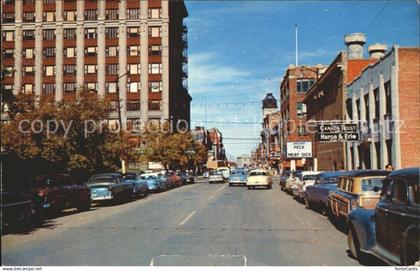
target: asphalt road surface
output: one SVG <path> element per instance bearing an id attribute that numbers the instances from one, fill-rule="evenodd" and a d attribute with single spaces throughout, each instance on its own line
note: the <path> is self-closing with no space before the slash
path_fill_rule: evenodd
<path id="1" fill-rule="evenodd" d="M 110 265 L 133 266 L 194 265 L 277 266 L 300 265 L 360 265 L 349 256 L 346 235 L 335 228 L 326 217 L 307 209 L 280 190 L 278 185 L 274 185 L 272 190 L 248 190 L 243 187 L 230 187 L 226 184 L 197 183 L 116 206 L 95 206 L 88 212 L 80 213 L 71 210 L 64 212 L 58 217 L 46 220 L 44 225 L 25 234 L 8 233 L 2 236 L 2 265 L 52 265 L 56 266 L 65 265 Z"/>

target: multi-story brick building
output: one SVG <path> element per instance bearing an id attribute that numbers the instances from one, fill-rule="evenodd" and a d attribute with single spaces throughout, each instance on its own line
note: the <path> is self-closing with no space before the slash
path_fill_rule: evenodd
<path id="1" fill-rule="evenodd" d="M 363 168 L 382 169 L 388 164 L 392 164 L 396 169 L 420 165 L 420 68 L 419 64 L 420 54 L 420 48 L 400 48 L 394 45 L 391 50 L 384 55 L 387 46 L 376 44 L 369 46 L 369 52 L 380 60 L 366 67 L 358 77 L 348 84 L 348 91 L 346 97 L 347 119 L 359 122 L 362 134 L 360 142 L 346 143 L 347 165 L 348 169 Z"/>
<path id="2" fill-rule="evenodd" d="M 363 58 L 363 46 L 366 41 L 365 35 L 361 33 L 353 33 L 345 36 L 345 44 L 348 46 L 346 51 L 340 52 L 321 77 L 315 83 L 307 93 L 303 101 L 307 107 L 307 120 L 316 121 L 346 120 L 345 104 L 347 88 L 347 83 L 352 81 L 366 66 L 377 61 L 375 58 Z M 346 168 L 345 142 L 322 142 L 314 141 L 313 147 L 314 157 L 318 162 L 318 170 L 337 170 Z"/>
<path id="3" fill-rule="evenodd" d="M 306 126 L 306 106 L 303 101 L 307 92 L 326 69 L 321 65 L 313 66 L 303 66 L 295 67 L 294 65 L 290 65 L 286 72 L 280 85 L 280 93 L 281 107 L 280 105 L 281 121 L 280 144 L 282 152 L 281 163 L 281 167 L 288 170 L 293 169 L 300 169 L 312 167 L 312 163 L 310 159 L 288 159 L 286 156 L 286 150 L 287 142 L 304 141 L 312 141 L 311 136 L 307 133 Z"/>
<path id="4" fill-rule="evenodd" d="M 183 19 L 188 16 L 184 1 L 152 0 L 22 0 L 2 1 L 2 68 L 14 70 L 4 82 L 6 88 L 13 89 L 14 94 L 21 93 L 32 94 L 43 99 L 52 99 L 58 101 L 74 98 L 78 89 L 89 89 L 97 93 L 98 97 L 108 99 L 115 110 L 110 117 L 110 123 L 117 123 L 118 116 L 117 112 L 118 100 L 121 100 L 121 113 L 123 125 L 139 119 L 143 121 L 162 119 L 178 121 L 182 119 L 189 123 L 190 119 L 190 96 L 187 89 L 187 29 Z"/>

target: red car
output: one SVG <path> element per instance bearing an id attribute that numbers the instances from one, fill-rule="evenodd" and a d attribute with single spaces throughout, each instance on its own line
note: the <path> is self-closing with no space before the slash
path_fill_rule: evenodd
<path id="1" fill-rule="evenodd" d="M 34 199 L 41 207 L 45 211 L 58 211 L 70 208 L 76 208 L 80 211 L 86 211 L 90 209 L 91 203 L 91 197 L 90 190 L 86 185 L 78 183 L 67 174 L 56 174 L 52 175 L 42 175 L 30 180 L 31 191 L 34 195 Z"/>
<path id="2" fill-rule="evenodd" d="M 168 174 L 167 172 L 167 177 L 169 184 L 170 188 L 180 187 L 182 184 L 182 182 L 181 177 L 177 176 L 175 173 L 171 172 L 169 172 Z"/>

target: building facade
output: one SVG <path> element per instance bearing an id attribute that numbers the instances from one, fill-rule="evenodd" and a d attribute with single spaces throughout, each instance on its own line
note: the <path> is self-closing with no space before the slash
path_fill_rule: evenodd
<path id="1" fill-rule="evenodd" d="M 75 98 L 76 92 L 81 89 L 87 89 L 97 93 L 98 97 L 109 100 L 114 111 L 110 116 L 110 124 L 118 124 L 117 108 L 120 100 L 122 123 L 129 126 L 136 120 L 146 121 L 153 120 L 173 120 L 176 124 L 181 118 L 189 124 L 190 118 L 190 97 L 187 87 L 187 29 L 183 19 L 189 15 L 183 1 L 154 0 L 143 1 L 110 0 L 2 0 L 2 69 L 9 69 L 13 72 L 4 82 L 6 88 L 13 89 L 14 94 L 23 93 L 33 95 L 41 99 L 49 99 L 57 101 Z"/>
<path id="2" fill-rule="evenodd" d="M 358 123 L 361 130 L 360 142 L 346 143 L 347 168 L 352 169 L 360 168 L 377 169 L 383 169 L 387 164 L 391 164 L 397 169 L 416 166 L 420 165 L 420 69 L 419 65 L 420 53 L 420 48 L 400 48 L 394 45 L 391 50 L 385 54 L 386 47 L 378 44 L 369 46 L 370 55 L 375 54 L 375 58 L 381 58 L 377 62 L 366 67 L 358 77 L 348 84 L 348 88 L 346 104 L 346 115 L 347 119 Z"/>
<path id="3" fill-rule="evenodd" d="M 353 33 L 345 36 L 345 43 L 347 46 L 347 51 L 340 52 L 323 74 L 315 83 L 307 93 L 303 101 L 307 107 L 307 120 L 312 122 L 338 120 L 344 121 L 346 118 L 345 105 L 347 89 L 347 83 L 352 81 L 368 65 L 377 61 L 375 58 L 364 58 L 363 54 L 364 52 L 363 46 L 366 41 L 365 35 L 361 33 Z M 313 146 L 314 157 L 318 164 L 318 170 L 337 170 L 346 169 L 347 164 L 345 150 L 345 143 L 341 142 L 319 142 L 315 140 Z"/>
<path id="4" fill-rule="evenodd" d="M 284 170 L 297 169 L 302 169 L 313 166 L 310 159 L 290 159 L 286 157 L 287 142 L 306 141 L 312 141 L 311 135 L 307 131 L 306 127 L 307 119 L 306 117 L 307 113 L 306 106 L 303 102 L 306 94 L 312 86 L 325 70 L 325 69 L 322 65 L 312 66 L 305 66 L 295 67 L 294 65 L 290 65 L 285 74 L 280 85 L 280 98 L 281 102 L 280 111 L 281 116 L 280 118 L 281 126 L 280 130 L 281 162 L 281 166 Z"/>

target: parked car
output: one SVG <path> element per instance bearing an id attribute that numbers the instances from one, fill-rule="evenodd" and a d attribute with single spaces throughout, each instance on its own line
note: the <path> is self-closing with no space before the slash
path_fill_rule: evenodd
<path id="1" fill-rule="evenodd" d="M 290 177 L 291 172 L 292 171 L 287 170 L 283 171 L 280 177 L 279 182 L 280 187 L 283 192 L 284 190 L 285 184 L 287 179 Z"/>
<path id="2" fill-rule="evenodd" d="M 420 264 L 419 260 L 420 246 L 420 207 L 420 167 L 397 170 L 391 173 L 384 181 L 383 189 L 375 209 L 356 208 L 349 215 L 349 224 L 348 239 L 349 249 L 352 256 L 362 262 L 365 260 L 366 253 L 372 254 L 388 263 L 405 266 L 409 265 Z"/>
<path id="3" fill-rule="evenodd" d="M 210 172 L 210 174 L 208 182 L 211 183 L 224 182 L 223 173 L 220 171 L 214 171 Z"/>
<path id="4" fill-rule="evenodd" d="M 188 174 L 185 172 L 177 172 L 176 174 L 181 180 L 181 185 L 186 185 L 187 183 L 188 178 Z"/>
<path id="5" fill-rule="evenodd" d="M 127 173 L 123 175 L 125 182 L 129 184 L 132 188 L 132 194 L 135 198 L 139 198 L 141 195 L 146 196 L 148 195 L 149 191 L 148 184 L 147 186 L 147 181 L 141 179 L 139 173 Z"/>
<path id="6" fill-rule="evenodd" d="M 320 172 L 318 171 L 301 171 L 303 172 L 297 174 L 297 179 L 293 184 L 291 187 L 293 197 L 299 201 L 302 201 L 304 196 L 304 191 L 306 190 L 306 186 L 314 184 L 316 179 L 317 179 Z"/>
<path id="7" fill-rule="evenodd" d="M 22 192 L 1 192 L 1 198 L 2 226 L 7 225 L 14 230 L 25 230 L 30 228 L 32 224 L 33 215 L 34 217 L 36 211 L 30 194 Z"/>
<path id="8" fill-rule="evenodd" d="M 222 174 L 224 180 L 228 180 L 228 179 L 230 175 L 230 168 L 228 167 L 220 167 L 216 169 L 218 170 L 216 171 L 220 171 Z"/>
<path id="9" fill-rule="evenodd" d="M 316 179 L 314 184 L 306 187 L 304 197 L 304 201 L 307 209 L 316 209 L 320 210 L 323 215 L 328 215 L 328 198 L 329 192 L 337 189 L 338 178 L 341 176 L 345 176 L 350 174 L 354 171 L 326 171 L 328 172 L 323 172 L 319 174 L 317 179 Z"/>
<path id="10" fill-rule="evenodd" d="M 79 183 L 68 174 L 51 174 L 49 175 L 41 175 L 29 180 L 30 189 L 33 197 L 33 201 L 41 206 L 40 212 L 50 211 L 54 212 L 70 208 L 76 208 L 80 211 L 86 211 L 90 209 L 91 203 L 91 198 L 90 189 L 84 184 Z"/>
<path id="11" fill-rule="evenodd" d="M 376 207 L 382 187 L 384 178 L 390 173 L 390 171 L 382 170 L 357 170 L 359 171 L 354 171 L 350 174 L 345 176 L 340 176 L 338 183 L 337 190 L 330 192 L 328 199 L 330 210 L 331 219 L 336 222 L 342 219 L 347 223 L 348 214 L 355 208 L 362 207 L 368 209 L 373 209 Z"/>
<path id="12" fill-rule="evenodd" d="M 91 191 L 91 199 L 95 202 L 112 201 L 115 203 L 119 203 L 124 201 L 128 201 L 132 196 L 132 187 L 129 183 L 125 182 L 123 176 L 118 173 L 106 173 L 102 174 L 97 174 L 90 177 L 87 184 Z"/>
<path id="13" fill-rule="evenodd" d="M 238 185 L 246 186 L 247 177 L 247 173 L 246 170 L 242 169 L 237 169 L 233 171 L 232 172 L 228 180 L 229 184 L 229 186 Z"/>
<path id="14" fill-rule="evenodd" d="M 286 179 L 283 191 L 288 192 L 286 193 L 292 194 L 292 192 L 291 188 L 294 183 L 298 180 L 299 180 L 299 174 L 303 171 L 299 170 L 297 171 L 292 171 L 289 177 Z"/>
<path id="15" fill-rule="evenodd" d="M 248 174 L 247 178 L 246 185 L 249 189 L 253 189 L 258 186 L 264 186 L 269 189 L 273 188 L 272 187 L 272 179 L 269 175 L 267 171 L 268 170 L 257 169 L 259 170 L 253 170 Z"/>
<path id="16" fill-rule="evenodd" d="M 180 187 L 182 185 L 182 181 L 181 177 L 176 174 L 173 172 L 168 172 L 166 175 L 167 178 L 169 183 L 169 189 L 176 188 L 176 187 Z"/>
<path id="17" fill-rule="evenodd" d="M 166 175 L 165 175 L 161 173 L 144 173 L 146 174 L 141 174 L 140 178 L 143 180 L 146 180 L 148 185 L 149 191 L 154 192 L 160 192 L 165 191 L 169 189 L 169 183 L 167 179 Z"/>

